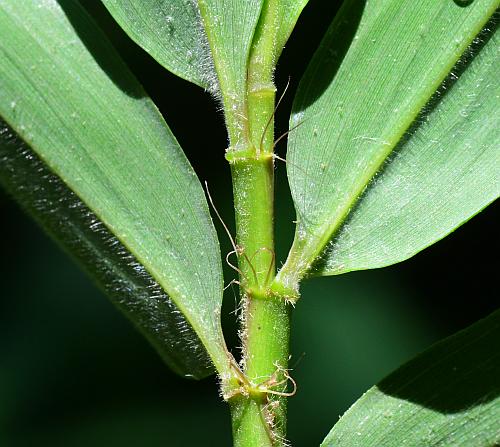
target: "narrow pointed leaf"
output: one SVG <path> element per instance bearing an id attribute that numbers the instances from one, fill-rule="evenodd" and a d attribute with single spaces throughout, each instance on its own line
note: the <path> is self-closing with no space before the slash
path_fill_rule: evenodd
<path id="1" fill-rule="evenodd" d="M 188 377 L 201 378 L 211 373 L 213 368 L 205 350 L 189 323 L 170 298 L 123 244 L 106 228 L 102 222 L 39 158 L 4 122 L 0 119 L 0 183 L 46 231 L 69 252 L 105 292 L 113 302 L 145 336 L 157 350 L 169 366 L 177 373 Z"/>
<path id="2" fill-rule="evenodd" d="M 184 0 L 147 0 L 138 2 L 134 0 L 103 0 L 104 4 L 115 19 L 131 38 L 169 71 L 206 89 L 212 91 L 216 88 L 216 77 L 213 67 L 210 52 L 197 7 L 196 1 Z"/>
<path id="3" fill-rule="evenodd" d="M 222 296 L 222 277 L 218 243 L 201 186 L 177 142 L 157 110 L 111 46 L 76 0 L 0 0 L 0 115 L 8 126 L 3 132 L 1 181 L 71 249 L 83 241 L 82 253 L 76 253 L 114 294 L 114 301 L 153 342 L 176 371 L 200 377 L 207 372 L 206 365 L 191 358 L 180 359 L 176 351 L 181 344 L 186 354 L 206 351 L 219 371 L 224 372 L 227 363 L 219 315 Z M 44 166 L 30 165 L 32 156 L 24 147 L 28 146 Z M 33 171 L 40 177 L 36 179 L 21 177 Z"/>
<path id="4" fill-rule="evenodd" d="M 470 447 L 492 447 L 500 444 L 500 357 L 498 346 L 500 335 L 500 311 L 437 344 L 396 371 L 370 390 L 354 404 L 336 424 L 320 446 L 325 447 L 399 447 L 403 445 L 410 447 L 432 446 L 439 447 L 465 446 Z"/>
<path id="5" fill-rule="evenodd" d="M 438 103 L 432 111 L 426 112 L 407 136 L 394 150 L 394 155 L 389 159 L 358 201 L 356 207 L 338 233 L 334 242 L 318 267 L 320 274 L 332 274 L 384 266 L 404 260 L 448 234 L 498 197 L 500 193 L 500 174 L 499 128 L 500 124 L 499 101 L 500 89 L 497 81 L 500 75 L 498 52 L 500 41 L 496 33 L 468 66 L 458 65 L 436 97 Z M 464 72 L 457 81 L 455 77 L 463 67 Z"/>
<path id="6" fill-rule="evenodd" d="M 498 185 L 493 176 L 499 162 L 494 144 L 498 136 L 498 115 L 494 105 L 498 64 L 493 64 L 496 48 L 494 39 L 486 45 L 471 62 L 470 51 L 456 68 L 459 79 L 449 79 L 445 86 L 450 92 L 441 91 L 421 114 L 420 113 L 471 43 L 488 21 L 498 4 L 497 0 L 476 0 L 467 6 L 452 1 L 440 2 L 429 0 L 417 2 L 395 0 L 369 1 L 350 0 L 346 2 L 327 34 L 302 81 L 295 102 L 290 126 L 303 123 L 291 133 L 287 168 L 298 219 L 296 238 L 290 255 L 280 275 L 281 281 L 293 288 L 306 272 L 333 274 L 355 269 L 379 267 L 403 260 L 443 237 L 493 200 L 498 194 Z M 339 47 L 338 43 L 350 35 L 352 39 L 351 47 Z"/>

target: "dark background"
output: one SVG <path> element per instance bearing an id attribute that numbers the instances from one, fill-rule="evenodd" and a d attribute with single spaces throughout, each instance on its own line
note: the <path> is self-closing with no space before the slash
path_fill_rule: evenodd
<path id="1" fill-rule="evenodd" d="M 167 370 L 153 350 L 69 258 L 0 189 L 0 208 L 4 250 L 1 260 L 0 339 L 0 446 L 122 446 L 231 446 L 230 422 L 226 405 L 219 399 L 214 377 L 196 383 L 179 378 Z M 300 390 L 289 406 L 289 436 L 294 446 L 317 446 L 341 414 L 371 385 L 438 339 L 451 334 L 493 311 L 497 305 L 494 257 L 495 207 L 490 207 L 447 238 L 408 261 L 383 269 L 307 281 L 293 317 L 291 365 Z M 116 26 L 97 0 L 84 2 L 164 114 L 202 181 L 207 179 L 212 194 L 228 225 L 233 226 L 230 175 L 223 157 L 226 141 L 222 116 L 213 100 L 202 90 L 170 75 L 134 44 Z M 292 85 L 278 114 L 277 135 L 285 131 L 294 90 L 312 54 L 338 7 L 334 1 L 311 0 L 281 58 L 276 82 L 281 92 L 290 77 Z M 277 258 L 283 261 L 293 236 L 293 206 L 289 197 L 284 164 L 277 161 Z M 233 314 L 236 290 L 226 290 L 223 321 L 231 344 L 235 346 Z M 223 254 L 230 250 L 226 236 L 219 231 Z M 285 157 L 285 146 L 278 147 L 279 156 Z"/>

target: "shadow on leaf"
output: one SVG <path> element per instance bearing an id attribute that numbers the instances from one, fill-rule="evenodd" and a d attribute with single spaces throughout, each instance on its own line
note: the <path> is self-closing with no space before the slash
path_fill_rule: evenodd
<path id="1" fill-rule="evenodd" d="M 76 0 L 57 0 L 76 33 L 96 62 L 112 81 L 116 85 L 129 96 L 136 98 L 141 98 L 147 95 L 140 85 L 135 79 L 126 65 L 118 56 L 117 52 L 103 32 L 96 32 L 97 26 L 93 19 L 81 5 Z"/>
<path id="2" fill-rule="evenodd" d="M 500 338 L 500 310 L 472 326 L 440 342 L 402 367 L 378 384 L 378 389 L 384 394 L 401 399 L 444 413 L 458 413 L 494 400 L 500 393 L 500 353 L 498 349 Z"/>
<path id="3" fill-rule="evenodd" d="M 302 82 L 307 83 L 309 87 L 306 89 L 299 87 L 299 92 L 305 92 L 298 95 L 294 103 L 292 113 L 296 113 L 305 109 L 319 98 L 331 83 L 343 61 L 350 47 L 356 33 L 366 4 L 366 0 L 347 0 L 342 5 L 324 37 L 317 51 L 324 51 L 324 47 L 328 47 L 328 57 L 324 59 L 313 57 L 313 61 L 308 68 Z M 332 41 L 332 36 L 337 36 L 342 35 L 342 39 Z"/>

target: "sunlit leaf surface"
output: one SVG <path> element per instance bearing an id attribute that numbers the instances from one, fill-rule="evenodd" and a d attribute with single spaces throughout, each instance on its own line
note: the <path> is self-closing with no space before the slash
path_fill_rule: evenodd
<path id="1" fill-rule="evenodd" d="M 82 244 L 82 252 L 76 254 L 112 293 L 115 302 L 153 342 L 176 371 L 200 377 L 208 372 L 205 349 L 221 373 L 227 366 L 225 347 L 220 325 L 220 309 L 222 297 L 222 275 L 218 243 L 201 186 L 177 142 L 157 110 L 93 22 L 77 2 L 72 0 L 0 0 L 0 114 L 7 125 L 2 132 L 2 181 L 47 226 L 71 248 Z M 178 357 L 180 344 L 187 358 Z M 27 146 L 34 152 L 34 160 Z"/>
<path id="2" fill-rule="evenodd" d="M 498 39 L 488 29 L 468 48 L 494 12 L 498 1 L 477 0 L 465 6 L 452 1 L 437 2 L 430 0 L 417 2 L 395 0 L 369 1 L 350 0 L 346 2 L 331 26 L 300 85 L 291 119 L 291 127 L 302 124 L 290 134 L 287 170 L 297 213 L 297 232 L 291 254 L 280 275 L 281 281 L 293 287 L 305 273 L 336 274 L 352 270 L 380 267 L 406 259 L 447 234 L 495 199 L 499 194 L 498 172 L 500 165 L 498 149 Z"/>

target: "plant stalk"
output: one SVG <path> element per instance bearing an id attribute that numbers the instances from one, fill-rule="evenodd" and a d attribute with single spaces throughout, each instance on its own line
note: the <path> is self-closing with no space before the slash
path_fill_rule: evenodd
<path id="1" fill-rule="evenodd" d="M 250 56 L 248 69 L 245 124 L 247 130 L 246 141 L 242 146 L 241 141 L 231 141 L 232 146 L 225 155 L 231 167 L 236 218 L 236 236 L 241 302 L 241 323 L 240 336 L 242 344 L 242 382 L 239 390 L 229 400 L 232 414 L 234 445 L 238 447 L 271 447 L 283 445 L 286 433 L 286 403 L 287 391 L 290 380 L 288 373 L 290 308 L 285 298 L 271 289 L 275 274 L 274 229 L 274 113 L 276 90 L 273 81 L 276 35 L 278 24 L 278 0 L 265 0 Z"/>
<path id="2" fill-rule="evenodd" d="M 286 420 L 286 398 L 273 394 L 285 392 L 287 385 L 285 375 L 288 359 L 289 320 L 290 314 L 286 301 L 270 292 L 270 287 L 275 275 L 273 220 L 273 160 L 271 154 L 262 154 L 251 157 L 231 159 L 236 216 L 242 308 L 242 326 L 240 335 L 242 343 L 242 370 L 248 381 L 244 388 L 244 393 L 236 396 L 230 401 L 233 420 L 233 431 L 236 447 L 260 447 L 280 445 L 278 439 L 285 436 Z"/>

